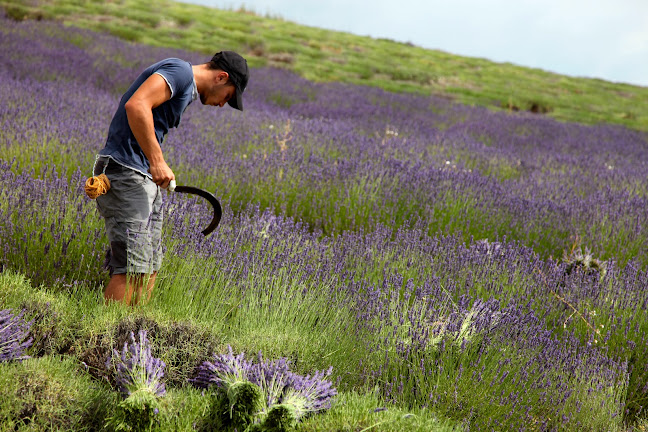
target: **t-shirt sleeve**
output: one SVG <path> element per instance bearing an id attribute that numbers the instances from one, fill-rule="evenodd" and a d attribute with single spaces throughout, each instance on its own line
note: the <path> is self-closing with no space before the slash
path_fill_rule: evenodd
<path id="1" fill-rule="evenodd" d="M 161 65 L 154 73 L 158 74 L 164 78 L 168 85 L 171 91 L 172 99 L 175 95 L 184 93 L 191 85 L 193 81 L 193 74 L 191 70 L 191 66 L 189 64 L 178 59 L 170 59 Z"/>

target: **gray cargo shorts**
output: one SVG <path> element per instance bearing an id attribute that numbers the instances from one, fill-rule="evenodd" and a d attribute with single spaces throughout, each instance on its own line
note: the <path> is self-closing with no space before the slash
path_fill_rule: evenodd
<path id="1" fill-rule="evenodd" d="M 162 198 L 159 187 L 147 176 L 137 171 L 119 164 L 109 157 L 99 156 L 94 167 L 94 175 L 105 173 L 110 181 L 110 188 L 106 194 L 96 198 L 99 214 L 104 218 L 107 236 L 110 243 L 110 252 L 107 264 L 111 274 L 124 274 L 129 273 L 152 274 L 160 269 L 162 259 L 161 234 L 163 218 L 162 213 Z"/>

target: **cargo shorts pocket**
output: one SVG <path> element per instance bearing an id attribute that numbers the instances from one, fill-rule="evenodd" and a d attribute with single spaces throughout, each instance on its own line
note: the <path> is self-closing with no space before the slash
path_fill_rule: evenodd
<path id="1" fill-rule="evenodd" d="M 154 271 L 153 252 L 153 238 L 148 226 L 147 221 L 134 221 L 128 223 L 126 232 L 127 240 L 127 259 L 128 263 L 127 268 L 128 273 L 133 273 L 150 274 Z"/>

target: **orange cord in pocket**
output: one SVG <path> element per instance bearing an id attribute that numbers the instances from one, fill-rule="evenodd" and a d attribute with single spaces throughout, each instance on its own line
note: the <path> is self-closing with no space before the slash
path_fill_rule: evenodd
<path id="1" fill-rule="evenodd" d="M 98 176 L 95 176 L 88 178 L 85 184 L 85 191 L 87 195 L 90 199 L 95 199 L 99 196 L 107 193 L 110 188 L 110 182 L 106 175 L 102 173 Z"/>

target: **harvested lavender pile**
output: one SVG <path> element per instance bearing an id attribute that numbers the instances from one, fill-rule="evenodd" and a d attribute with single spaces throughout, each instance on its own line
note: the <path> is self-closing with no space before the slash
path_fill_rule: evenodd
<path id="1" fill-rule="evenodd" d="M 215 430 L 273 430 L 277 431 L 290 430 L 306 416 L 322 412 L 330 408 L 332 399 L 337 393 L 331 382 L 325 378 L 331 374 L 332 368 L 325 372 L 318 371 L 311 375 L 303 376 L 290 371 L 288 359 L 264 360 L 260 352 L 255 361 L 246 359 L 244 353 L 234 355 L 232 348 L 228 346 L 229 352 L 225 354 L 214 354 L 213 359 L 199 365 L 191 382 L 194 386 L 212 391 L 211 413 L 206 420 L 208 428 Z"/>
<path id="2" fill-rule="evenodd" d="M 151 428 L 160 412 L 159 398 L 166 394 L 166 389 L 163 380 L 165 363 L 151 354 L 151 346 L 145 330 L 140 330 L 136 339 L 133 333 L 131 332 L 121 351 L 113 350 L 113 356 L 108 359 L 107 366 L 114 368 L 116 382 L 119 390 L 124 399 L 117 405 L 115 414 L 107 420 L 107 424 L 117 430 L 147 430 Z"/>

